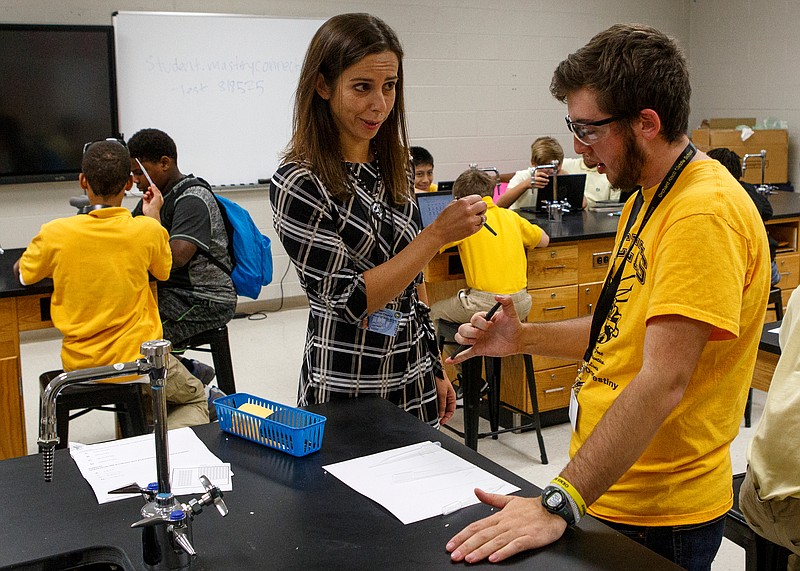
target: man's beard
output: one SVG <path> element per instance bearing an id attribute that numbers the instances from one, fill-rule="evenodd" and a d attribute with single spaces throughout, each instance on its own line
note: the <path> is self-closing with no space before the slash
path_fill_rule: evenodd
<path id="1" fill-rule="evenodd" d="M 624 156 L 621 162 L 622 166 L 620 172 L 615 176 L 613 181 L 609 176 L 609 181 L 613 187 L 625 190 L 629 190 L 634 188 L 639 185 L 645 160 L 645 154 L 637 144 L 629 125 L 624 132 Z"/>

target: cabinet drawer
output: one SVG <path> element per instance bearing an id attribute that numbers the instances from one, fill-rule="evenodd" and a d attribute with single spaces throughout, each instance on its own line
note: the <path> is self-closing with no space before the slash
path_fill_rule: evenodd
<path id="1" fill-rule="evenodd" d="M 583 283 L 578 286 L 578 316 L 591 315 L 596 307 L 604 282 L 595 282 L 593 283 Z"/>
<path id="2" fill-rule="evenodd" d="M 546 289 L 529 290 L 532 302 L 532 306 L 527 321 L 532 322 L 553 321 L 577 317 L 578 285 L 570 285 L 572 286 L 554 287 Z"/>
<path id="3" fill-rule="evenodd" d="M 578 246 L 558 246 L 532 250 L 528 252 L 528 289 L 543 288 L 577 283 Z"/>
<path id="4" fill-rule="evenodd" d="M 47 293 L 36 295 L 27 295 L 16 298 L 17 302 L 17 319 L 19 319 L 19 331 L 33 331 L 37 329 L 47 329 L 53 326 L 53 322 L 50 319 L 50 300 L 51 294 Z"/>
<path id="5" fill-rule="evenodd" d="M 535 380 L 539 410 L 543 411 L 567 407 L 569 406 L 570 390 L 577 376 L 577 364 L 565 367 L 558 368 L 535 373 Z"/>
<path id="6" fill-rule="evenodd" d="M 19 342 L 17 326 L 17 318 L 16 307 L 14 298 L 4 298 L 0 300 L 0 358 L 10 357 L 19 358 Z"/>
<path id="7" fill-rule="evenodd" d="M 800 282 L 800 253 L 792 253 L 790 254 L 780 254 L 776 256 L 776 260 L 781 277 L 781 279 L 778 285 L 783 290 L 796 288 Z M 788 301 L 787 297 L 784 302 Z"/>

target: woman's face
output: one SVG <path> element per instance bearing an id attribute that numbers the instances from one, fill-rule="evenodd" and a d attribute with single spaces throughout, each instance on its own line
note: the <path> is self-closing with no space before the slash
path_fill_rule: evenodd
<path id="1" fill-rule="evenodd" d="M 326 83 L 321 74 L 318 78 L 316 89 L 319 96 L 329 102 L 334 121 L 339 131 L 341 151 L 344 159 L 351 162 L 366 162 L 369 158 L 369 144 L 391 112 L 395 101 L 399 62 L 393 51 L 387 51 L 366 56 L 356 63 L 345 69 L 332 89 Z"/>

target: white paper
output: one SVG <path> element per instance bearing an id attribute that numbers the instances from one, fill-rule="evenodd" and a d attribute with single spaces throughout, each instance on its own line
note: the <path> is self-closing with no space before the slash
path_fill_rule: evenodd
<path id="1" fill-rule="evenodd" d="M 383 506 L 405 524 L 411 523 L 439 515 L 445 515 L 479 502 L 473 491 L 476 487 L 492 493 L 508 494 L 521 489 L 442 448 L 439 443 L 428 441 L 322 467 L 355 490 Z"/>
<path id="2" fill-rule="evenodd" d="M 89 445 L 70 443 L 70 453 L 87 482 L 91 485 L 100 504 L 138 496 L 140 494 L 110 494 L 107 492 L 135 482 L 141 487 L 145 487 L 151 482 L 157 481 L 157 473 L 155 460 L 155 436 L 150 434 L 130 438 Z M 168 431 L 169 462 L 171 470 L 201 467 L 223 467 L 225 464 L 209 450 L 190 428 L 182 428 Z M 188 494 L 205 492 L 198 478 L 193 487 L 184 487 L 173 493 Z M 233 490 L 229 476 L 225 486 L 223 481 L 217 482 L 209 476 L 210 481 L 224 491 Z"/>

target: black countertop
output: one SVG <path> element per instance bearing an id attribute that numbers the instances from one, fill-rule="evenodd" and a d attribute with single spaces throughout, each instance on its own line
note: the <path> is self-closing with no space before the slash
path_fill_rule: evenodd
<path id="1" fill-rule="evenodd" d="M 759 350 L 779 355 L 781 354 L 781 350 L 779 342 L 779 337 L 778 333 L 770 333 L 771 330 L 780 328 L 782 321 L 777 321 L 764 324 L 762 328 L 762 332 L 759 344 Z"/>
<path id="2" fill-rule="evenodd" d="M 192 567 L 196 570 L 307 569 L 451 569 L 461 567 L 452 564 L 444 548 L 446 541 L 469 523 L 492 513 L 488 506 L 475 505 L 451 514 L 405 525 L 379 505 L 354 491 L 320 468 L 324 465 L 425 440 L 440 441 L 443 447 L 522 488 L 521 495 L 536 496 L 540 489 L 450 438 L 439 433 L 381 399 L 359 399 L 309 408 L 328 417 L 321 451 L 299 459 L 222 432 L 216 423 L 194 428 L 197 434 L 216 455 L 232 465 L 234 490 L 224 495 L 231 514 L 222 519 L 212 508 L 196 517 L 193 524 L 194 544 L 199 554 Z M 0 536 L 0 567 L 100 545 L 121 549 L 137 567 L 141 563 L 140 532 L 129 527 L 139 516 L 142 500 L 132 498 L 100 506 L 66 450 L 56 450 L 53 482 L 44 483 L 39 455 L 0 461 L 0 479 L 7 488 L 2 504 L 3 532 Z M 502 564 L 522 569 L 662 570 L 678 567 L 588 516 L 554 545 L 517 556 Z"/>
<path id="3" fill-rule="evenodd" d="M 564 215 L 561 222 L 551 224 L 548 220 L 546 215 L 520 212 L 521 216 L 542 228 L 548 235 L 552 243 L 610 237 L 615 236 L 620 217 L 604 212 L 594 212 L 587 210 Z M 767 196 L 773 208 L 773 220 L 800 216 L 800 193 L 777 191 Z"/>
<path id="4" fill-rule="evenodd" d="M 43 293 L 52 293 L 53 289 L 53 284 L 51 279 L 43 280 L 31 286 L 23 286 L 15 276 L 13 270 L 13 265 L 21 256 L 25 248 L 5 249 L 4 254 L 0 254 L 0 298 L 13 297 Z"/>

